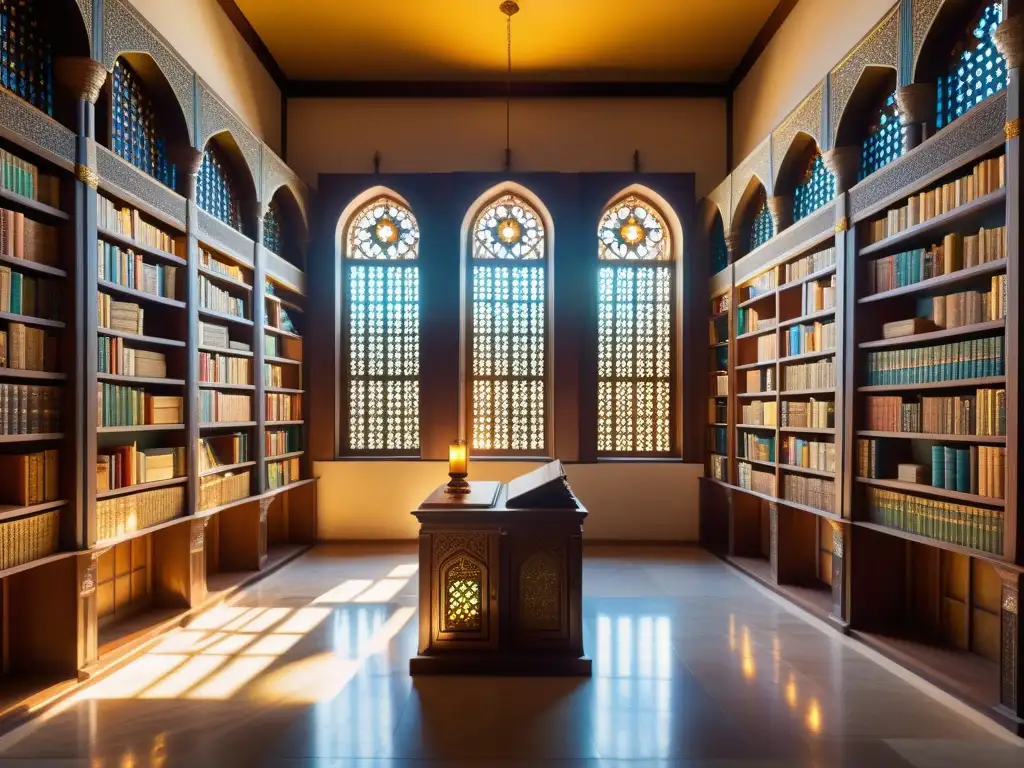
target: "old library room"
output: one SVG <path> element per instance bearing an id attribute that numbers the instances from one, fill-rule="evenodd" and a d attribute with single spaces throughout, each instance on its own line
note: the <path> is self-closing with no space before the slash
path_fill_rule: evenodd
<path id="1" fill-rule="evenodd" d="M 1022 63 L 1024 0 L 397 0 L 0 0 L 0 768 L 1024 768 L 1024 517 L 1019 506 L 1021 359 Z"/>

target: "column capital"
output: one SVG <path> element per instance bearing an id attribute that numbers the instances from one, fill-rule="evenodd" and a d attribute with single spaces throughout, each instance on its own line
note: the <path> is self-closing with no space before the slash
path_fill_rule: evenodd
<path id="1" fill-rule="evenodd" d="M 1003 20 L 995 30 L 993 37 L 997 48 L 1006 61 L 1008 68 L 1012 69 L 1021 67 L 1022 50 L 1024 46 L 1024 13 L 1019 13 Z"/>
<path id="2" fill-rule="evenodd" d="M 725 240 L 729 256 L 729 263 L 732 263 L 738 259 L 742 240 L 741 234 L 737 228 L 730 228 L 725 234 Z"/>
<path id="3" fill-rule="evenodd" d="M 171 158 L 187 175 L 196 176 L 201 168 L 204 155 L 203 151 L 197 149 L 191 146 L 183 146 L 179 145 L 171 147 L 170 152 Z"/>
<path id="4" fill-rule="evenodd" d="M 842 146 L 827 150 L 822 153 L 823 162 L 835 178 L 835 191 L 836 195 L 844 193 L 850 189 L 857 181 L 857 174 L 860 163 L 861 148 L 857 146 Z"/>
<path id="5" fill-rule="evenodd" d="M 919 145 L 924 137 L 924 128 L 934 124 L 936 115 L 936 86 L 932 83 L 923 82 L 910 84 L 897 89 L 897 101 L 901 114 L 904 119 L 904 151 L 908 151 Z"/>
<path id="6" fill-rule="evenodd" d="M 55 63 L 55 74 L 58 81 L 79 100 L 95 104 L 108 75 L 106 68 L 99 62 L 87 57 L 59 56 Z"/>
<path id="7" fill-rule="evenodd" d="M 793 212 L 792 195 L 775 195 L 767 197 L 767 205 L 773 220 L 774 228 L 774 233 L 777 234 L 789 227 L 793 222 Z"/>

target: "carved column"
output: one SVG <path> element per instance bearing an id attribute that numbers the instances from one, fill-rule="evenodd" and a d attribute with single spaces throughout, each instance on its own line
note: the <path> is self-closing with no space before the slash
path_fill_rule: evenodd
<path id="1" fill-rule="evenodd" d="M 792 195 L 777 195 L 767 197 L 767 205 L 773 220 L 774 228 L 774 233 L 778 234 L 790 226 L 793 222 L 793 208 Z"/>
<path id="2" fill-rule="evenodd" d="M 263 373 L 265 353 L 264 330 L 266 267 L 268 250 L 263 246 L 264 218 L 267 208 L 255 199 L 252 203 L 255 225 L 253 237 L 256 244 L 254 258 L 253 286 L 254 290 L 252 306 L 255 336 L 253 342 L 254 357 L 253 362 L 255 419 L 258 423 L 252 459 L 256 461 L 254 472 L 256 487 L 255 493 L 264 493 L 267 489 L 267 463 L 265 459 L 266 444 L 264 439 L 266 406 L 265 382 Z"/>
<path id="3" fill-rule="evenodd" d="M 861 148 L 856 146 L 845 146 L 829 149 L 822 153 L 823 162 L 835 179 L 835 193 L 837 197 L 846 192 L 857 183 L 857 176 L 860 164 Z"/>
<path id="4" fill-rule="evenodd" d="M 98 621 L 96 600 L 98 552 L 83 552 L 77 556 L 77 582 L 78 586 L 77 611 L 78 636 L 77 669 L 82 670 L 98 661 Z"/>
<path id="5" fill-rule="evenodd" d="M 845 599 L 845 533 L 842 523 L 834 520 L 829 520 L 832 530 L 832 570 L 831 574 L 832 600 L 830 619 L 844 626 L 847 626 Z"/>
<path id="6" fill-rule="evenodd" d="M 728 259 L 730 264 L 735 262 L 741 255 L 740 251 L 743 238 L 738 228 L 730 228 L 725 234 L 725 238 L 728 254 Z"/>
<path id="7" fill-rule="evenodd" d="M 930 126 L 934 125 L 936 116 L 936 86 L 932 83 L 915 83 L 901 87 L 897 91 L 897 102 L 905 124 L 903 141 L 904 151 L 908 151 L 919 145 L 926 137 L 926 132 Z"/>
<path id="8" fill-rule="evenodd" d="M 1020 573 L 995 566 L 1001 581 L 1000 612 L 1000 704 L 1018 718 L 1024 716 L 1024 661 L 1021 656 L 1022 648 L 1020 640 L 1022 627 L 1020 599 L 1022 577 Z"/>
<path id="9" fill-rule="evenodd" d="M 1003 20 L 997 28 L 993 36 L 997 48 L 1006 61 L 1008 69 L 1016 69 L 1021 67 L 1022 51 L 1024 47 L 1024 14 L 1019 13 Z"/>

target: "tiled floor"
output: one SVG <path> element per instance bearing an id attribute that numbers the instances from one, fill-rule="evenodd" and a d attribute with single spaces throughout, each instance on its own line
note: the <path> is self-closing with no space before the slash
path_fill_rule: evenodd
<path id="1" fill-rule="evenodd" d="M 409 678 L 408 658 L 416 652 L 415 557 L 412 550 L 321 547 L 255 586 L 234 606 L 218 609 L 161 641 L 129 665 L 78 693 L 69 704 L 0 739 L 0 766 L 122 768 L 141 766 L 589 766 L 593 765 L 942 767 L 1024 766 L 1021 743 L 938 699 L 859 651 L 855 643 L 809 620 L 700 549 L 589 549 L 584 577 L 586 649 L 594 659 L 593 679 L 477 678 Z"/>

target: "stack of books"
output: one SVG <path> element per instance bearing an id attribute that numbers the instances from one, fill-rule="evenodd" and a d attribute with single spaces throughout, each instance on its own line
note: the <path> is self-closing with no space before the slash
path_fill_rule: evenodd
<path id="1" fill-rule="evenodd" d="M 0 383 L 0 435 L 38 434 L 55 433 L 61 430 L 61 403 L 63 399 L 63 391 L 60 387 L 30 385 L 7 383 Z"/>
<path id="2" fill-rule="evenodd" d="M 166 356 L 162 353 L 126 347 L 124 339 L 118 337 L 100 336 L 98 340 L 98 372 L 102 373 L 150 378 L 166 378 L 167 374 Z"/>
<path id="3" fill-rule="evenodd" d="M 56 337 L 46 333 L 43 329 L 26 326 L 20 323 L 10 322 L 7 331 L 0 331 L 0 368 L 34 371 L 55 371 L 57 366 L 57 347 L 58 341 Z"/>
<path id="4" fill-rule="evenodd" d="M 204 346 L 227 349 L 229 348 L 229 330 L 227 326 L 219 325 L 200 321 L 199 326 L 199 341 L 200 345 Z"/>
<path id="5" fill-rule="evenodd" d="M 971 339 L 950 343 L 867 353 L 867 385 L 903 385 L 1000 376 L 1004 375 L 1004 340 L 1002 336 Z"/>
<path id="6" fill-rule="evenodd" d="M 26 217 L 22 213 L 0 208 L 0 254 L 8 257 L 21 259 L 49 266 L 56 266 L 58 259 L 58 230 L 54 227 L 43 224 Z"/>
<path id="7" fill-rule="evenodd" d="M 138 449 L 136 444 L 110 449 L 106 449 L 97 455 L 97 492 L 112 490 L 139 484 L 167 480 L 185 475 L 185 448 L 179 447 Z"/>
<path id="8" fill-rule="evenodd" d="M 60 284 L 55 281 L 27 276 L 5 265 L 0 267 L 0 312 L 4 312 L 48 319 L 58 319 L 60 306 Z"/>
<path id="9" fill-rule="evenodd" d="M 56 552 L 58 547 L 59 525 L 59 510 L 51 510 L 45 512 L 0 523 L 0 570 L 11 568 L 45 557 Z"/>
<path id="10" fill-rule="evenodd" d="M 867 489 L 866 496 L 871 522 L 949 543 L 999 555 L 1003 555 L 1004 541 L 1004 529 L 1003 514 L 998 510 L 941 501 L 873 487 Z"/>
<path id="11" fill-rule="evenodd" d="M 200 472 L 204 472 L 224 466 L 230 466 L 248 461 L 248 436 L 244 433 L 233 433 L 224 435 L 210 436 L 199 440 L 199 458 Z"/>
<path id="12" fill-rule="evenodd" d="M 227 394 L 213 390 L 201 390 L 199 394 L 200 423 L 235 422 L 248 421 L 252 419 L 252 399 L 250 395 Z"/>
<path id="13" fill-rule="evenodd" d="M 144 311 L 138 304 L 114 300 L 108 295 L 101 292 L 98 295 L 98 324 L 100 328 L 108 329 L 124 333 L 139 335 L 143 334 Z"/>
<path id="14" fill-rule="evenodd" d="M 4 483 L 0 484 L 0 503 L 23 506 L 29 506 L 57 500 L 60 492 L 59 457 L 59 450 L 48 450 L 29 454 L 0 454 L 0 477 L 4 477 Z"/>
<path id="15" fill-rule="evenodd" d="M 181 485 L 115 497 L 97 502 L 96 511 L 97 539 L 101 541 L 137 531 L 172 520 L 184 514 L 185 489 Z"/>

